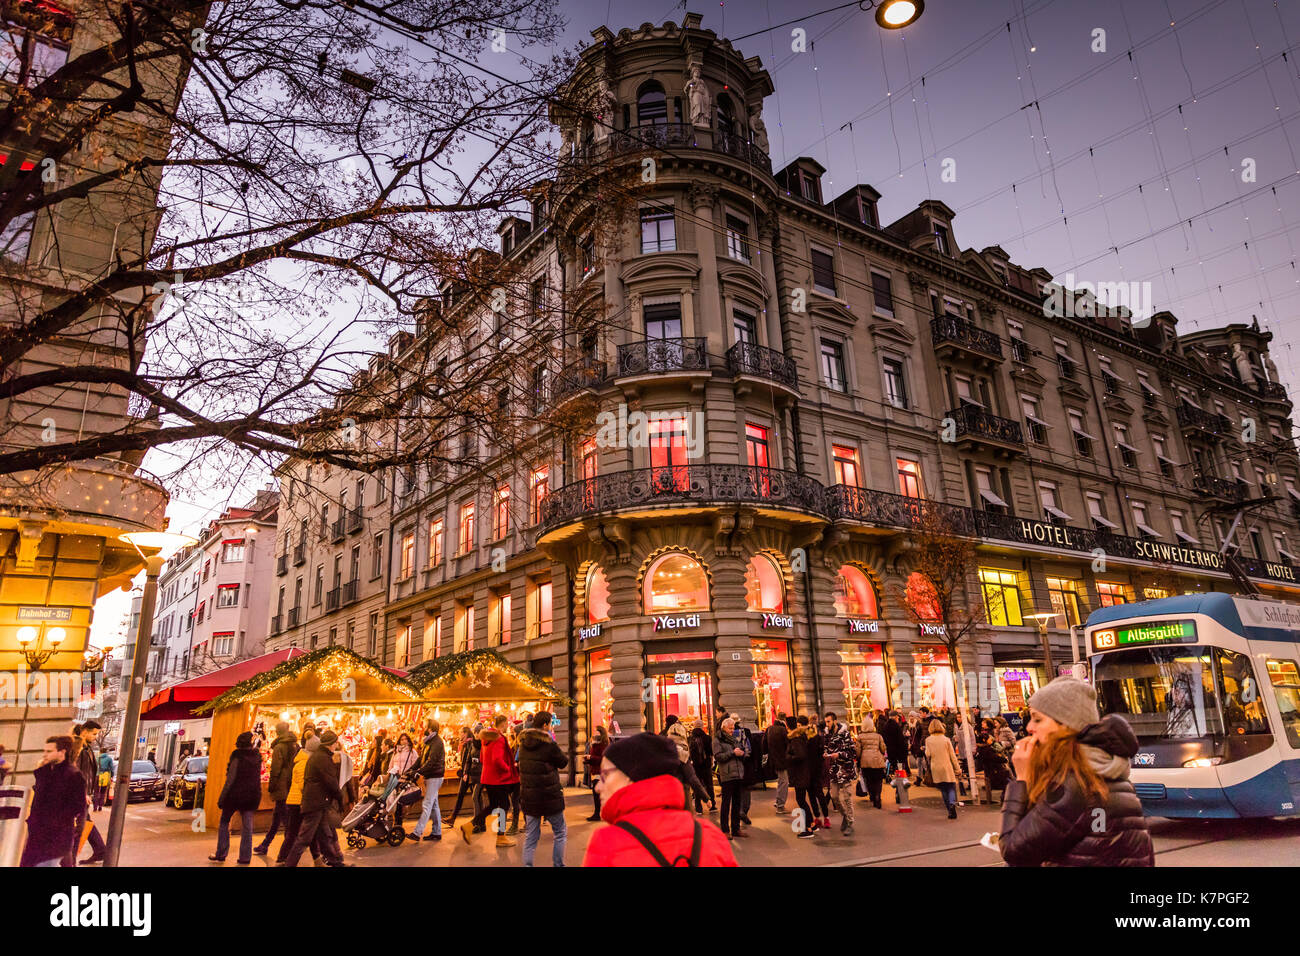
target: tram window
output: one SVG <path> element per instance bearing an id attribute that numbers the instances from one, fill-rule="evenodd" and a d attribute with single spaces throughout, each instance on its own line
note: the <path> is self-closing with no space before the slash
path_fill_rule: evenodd
<path id="1" fill-rule="evenodd" d="M 1222 730 L 1209 656 L 1198 653 L 1190 648 L 1133 648 L 1103 655 L 1096 665 L 1094 678 L 1102 714 L 1122 714 L 1140 738 L 1186 739 L 1221 734 Z"/>
<path id="2" fill-rule="evenodd" d="M 1266 663 L 1268 674 L 1273 687 L 1282 722 L 1288 741 L 1292 748 L 1300 749 L 1300 669 L 1295 661 L 1269 659 Z"/>
<path id="3" fill-rule="evenodd" d="M 1215 650 L 1218 660 L 1221 694 L 1227 733 L 1234 735 L 1268 733 L 1269 729 L 1267 719 L 1260 696 L 1260 690 L 1248 656 L 1220 648 Z"/>

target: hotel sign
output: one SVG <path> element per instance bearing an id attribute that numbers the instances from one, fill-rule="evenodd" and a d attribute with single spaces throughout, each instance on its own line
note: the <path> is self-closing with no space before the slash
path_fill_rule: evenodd
<path id="1" fill-rule="evenodd" d="M 701 618 L 699 612 L 687 615 L 679 616 L 660 615 L 653 618 L 653 631 L 682 629 L 685 628 L 695 628 L 701 626 Z"/>
<path id="2" fill-rule="evenodd" d="M 762 629 L 788 629 L 793 627 L 793 616 L 770 613 L 762 613 Z"/>
<path id="3" fill-rule="evenodd" d="M 849 633 L 878 633 L 880 624 L 879 620 L 873 619 L 855 619 L 851 618 L 847 622 Z"/>

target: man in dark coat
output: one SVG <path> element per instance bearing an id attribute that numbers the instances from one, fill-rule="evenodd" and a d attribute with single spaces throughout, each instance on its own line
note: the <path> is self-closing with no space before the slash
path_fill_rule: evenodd
<path id="1" fill-rule="evenodd" d="M 71 736 L 52 736 L 47 739 L 40 764 L 34 771 L 34 792 L 27 820 L 28 835 L 20 863 L 23 867 L 56 867 L 62 864 L 71 847 L 75 848 L 78 833 L 77 826 L 86 806 L 85 780 L 68 757 L 74 744 Z"/>
<path id="2" fill-rule="evenodd" d="M 891 765 L 888 772 L 891 776 L 896 773 L 898 769 L 907 769 L 908 742 L 905 733 L 901 715 L 891 712 L 878 729 L 885 743 L 887 757 Z"/>
<path id="3" fill-rule="evenodd" d="M 789 791 L 789 780 L 787 748 L 788 744 L 788 729 L 786 725 L 784 713 L 777 713 L 772 725 L 765 731 L 765 741 L 769 767 L 776 775 L 775 807 L 777 812 L 783 814 L 787 812 L 785 806 Z"/>
<path id="4" fill-rule="evenodd" d="M 440 735 L 440 724 L 435 719 L 428 722 L 428 732 L 423 743 L 421 762 L 416 771 L 424 781 L 425 791 L 421 814 L 412 833 L 408 834 L 408 839 L 419 841 L 427 822 L 432 818 L 433 826 L 429 835 L 422 837 L 426 841 L 440 841 L 442 825 L 438 794 L 445 776 L 445 746 Z"/>
<path id="5" fill-rule="evenodd" d="M 292 782 L 293 759 L 298 749 L 297 738 L 286 721 L 279 721 L 276 726 L 277 736 L 272 746 L 272 754 L 268 782 L 268 794 L 275 803 L 274 813 L 270 827 L 262 841 L 253 851 L 256 855 L 267 855 L 270 845 L 287 815 L 286 802 Z"/>
<path id="6" fill-rule="evenodd" d="M 253 733 L 245 731 L 237 737 L 236 746 L 229 759 L 224 786 L 219 797 L 218 806 L 221 811 L 216 852 L 208 857 L 212 862 L 223 862 L 228 854 L 230 839 L 230 821 L 237 812 L 240 817 L 240 853 L 237 863 L 246 865 L 251 862 L 252 848 L 252 834 L 254 814 L 261 802 L 261 755 L 254 743 Z"/>
<path id="7" fill-rule="evenodd" d="M 80 739 L 81 746 L 78 752 L 76 765 L 85 783 L 87 798 L 86 805 L 78 820 L 76 833 L 80 834 L 89 815 L 98 781 L 99 767 L 95 744 L 101 732 L 101 725 L 92 718 L 74 728 L 74 732 Z M 98 828 L 92 825 L 89 838 L 93 854 L 81 863 L 88 864 L 102 861 L 105 854 L 105 844 Z M 75 856 L 78 848 L 74 844 L 64 865 L 73 866 L 77 863 Z"/>
<path id="8" fill-rule="evenodd" d="M 308 759 L 305 771 L 301 807 L 301 821 L 295 842 L 284 862 L 276 866 L 296 867 L 303 852 L 319 836 L 319 847 L 329 866 L 345 866 L 338 844 L 333 815 L 341 812 L 343 797 L 339 781 L 340 775 L 339 766 L 334 760 L 334 753 L 342 747 L 337 736 L 333 731 L 326 730 L 320 737 L 321 747 Z"/>
<path id="9" fill-rule="evenodd" d="M 551 714 L 542 710 L 532 718 L 532 727 L 521 732 L 518 737 L 518 769 L 521 787 L 521 802 L 525 820 L 525 837 L 523 849 L 523 865 L 531 868 L 540 838 L 543 817 L 549 822 L 553 832 L 553 867 L 563 867 L 565 846 L 567 841 L 567 827 L 564 815 L 564 798 L 558 771 L 567 765 L 567 758 L 546 730 L 551 724 Z"/>

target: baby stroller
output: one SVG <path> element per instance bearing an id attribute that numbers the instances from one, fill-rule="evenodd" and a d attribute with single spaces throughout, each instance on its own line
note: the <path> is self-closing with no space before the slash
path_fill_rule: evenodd
<path id="1" fill-rule="evenodd" d="M 389 776 L 387 780 L 373 784 L 366 795 L 342 821 L 341 828 L 347 833 L 347 843 L 350 848 L 361 849 L 365 847 L 367 838 L 378 842 L 385 842 L 394 847 L 401 846 L 406 839 L 407 834 L 403 827 L 395 822 L 398 809 L 418 802 L 420 798 L 419 786 L 414 782 L 414 773 L 401 776 Z"/>

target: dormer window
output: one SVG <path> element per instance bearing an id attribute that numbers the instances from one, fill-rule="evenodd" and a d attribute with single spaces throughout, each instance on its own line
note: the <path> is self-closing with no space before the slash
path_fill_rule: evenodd
<path id="1" fill-rule="evenodd" d="M 859 220 L 864 224 L 875 228 L 879 228 L 879 223 L 877 207 L 875 202 L 864 196 L 858 195 L 858 210 Z"/>
<path id="2" fill-rule="evenodd" d="M 819 204 L 822 203 L 819 177 L 804 169 L 798 169 L 798 175 L 800 196 L 805 200 Z"/>
<path id="3" fill-rule="evenodd" d="M 501 241 L 501 252 L 503 256 L 508 256 L 514 248 L 514 231 L 511 229 L 502 234 Z"/>
<path id="4" fill-rule="evenodd" d="M 935 237 L 935 243 L 937 251 L 942 255 L 951 256 L 954 254 L 952 241 L 950 232 L 945 224 L 937 221 L 932 221 L 932 231 Z"/>

